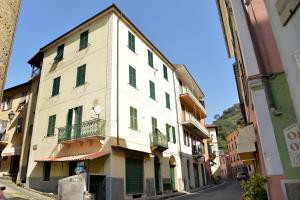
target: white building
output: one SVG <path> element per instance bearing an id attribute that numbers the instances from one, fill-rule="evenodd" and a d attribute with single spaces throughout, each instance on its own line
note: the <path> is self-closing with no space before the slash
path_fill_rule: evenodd
<path id="1" fill-rule="evenodd" d="M 193 180 L 188 188 L 184 186 L 185 174 L 183 169 L 181 151 L 192 154 L 191 147 L 185 150 L 181 150 L 182 136 L 182 124 L 178 115 L 178 107 L 181 96 L 193 94 L 191 92 L 179 93 L 181 87 L 178 81 L 186 82 L 193 77 L 182 77 L 180 67 L 173 65 L 126 17 L 116 6 L 113 5 L 69 31 L 42 48 L 28 63 L 41 68 L 41 78 L 35 116 L 36 122 L 34 126 L 31 144 L 31 151 L 27 175 L 27 185 L 34 189 L 51 192 L 57 192 L 57 184 L 59 179 L 73 175 L 75 170 L 84 168 L 90 175 L 90 185 L 89 190 L 96 195 L 96 199 L 113 199 L 136 198 L 157 195 L 170 192 L 198 187 L 204 185 L 203 177 L 205 172 L 201 165 L 197 165 L 198 181 Z M 194 119 L 189 124 L 198 123 L 197 135 L 198 141 L 207 136 L 207 130 L 198 124 L 204 124 L 204 115 L 197 114 L 201 118 L 201 122 Z M 192 86 L 197 86 L 195 92 L 198 96 L 200 89 L 193 79 Z M 191 165 L 189 169 L 193 174 L 193 169 Z M 190 174 L 190 180 L 195 175 Z M 202 105 L 201 109 L 206 113 Z"/>

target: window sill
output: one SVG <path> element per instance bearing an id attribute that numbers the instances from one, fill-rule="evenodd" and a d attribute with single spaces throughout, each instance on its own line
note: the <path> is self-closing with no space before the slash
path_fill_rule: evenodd
<path id="1" fill-rule="evenodd" d="M 127 84 L 132 88 L 136 90 L 140 90 L 138 88 L 134 86 L 129 83 Z"/>
<path id="2" fill-rule="evenodd" d="M 159 102 L 157 100 L 149 96 L 150 99 L 156 102 Z"/>
<path id="3" fill-rule="evenodd" d="M 43 137 L 45 138 L 52 138 L 56 135 L 55 134 L 53 135 L 47 135 Z"/>
<path id="4" fill-rule="evenodd" d="M 58 94 L 50 96 L 50 99 L 56 97 L 60 95 L 60 93 L 58 93 Z"/>
<path id="5" fill-rule="evenodd" d="M 128 47 L 130 46 L 127 46 L 130 51 L 136 55 L 138 55 L 135 50 L 133 50 L 130 48 Z"/>
<path id="6" fill-rule="evenodd" d="M 140 130 L 134 128 L 128 127 L 129 129 L 136 132 L 140 132 Z"/>
<path id="7" fill-rule="evenodd" d="M 88 83 L 86 82 L 82 83 L 84 84 L 76 85 L 74 88 L 74 89 L 79 88 L 86 85 Z"/>

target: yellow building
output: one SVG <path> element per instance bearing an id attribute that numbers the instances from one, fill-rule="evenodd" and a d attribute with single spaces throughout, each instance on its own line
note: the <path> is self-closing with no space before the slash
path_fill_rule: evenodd
<path id="1" fill-rule="evenodd" d="M 1 134 L 1 138 L 0 143 L 1 147 L 1 164 L 0 166 L 1 176 L 6 177 L 4 176 L 11 177 L 14 181 L 18 177 L 19 182 L 25 181 L 26 174 L 27 164 L 30 143 L 30 133 L 32 130 L 33 122 L 33 118 L 32 116 L 35 109 L 35 102 L 37 94 L 38 76 L 34 76 L 30 81 L 4 90 L 3 96 L 3 100 L 1 106 L 0 118 Z"/>
<path id="2" fill-rule="evenodd" d="M 205 185 L 205 174 L 203 160 L 192 154 L 200 154 L 199 149 L 201 138 L 208 138 L 208 132 L 204 125 L 204 120 L 206 113 L 203 103 L 204 95 L 197 84 L 184 66 L 173 65 L 129 20 L 114 4 L 113 5 L 64 34 L 40 49 L 40 50 L 28 63 L 41 69 L 41 76 L 31 143 L 26 183 L 28 187 L 47 192 L 58 192 L 58 181 L 73 175 L 79 171 L 88 171 L 88 184 L 89 192 L 94 193 L 96 199 L 127 199 L 151 196 L 192 189 Z M 181 110 L 180 102 L 186 105 L 187 111 L 184 118 L 178 117 L 177 110 Z M 187 145 L 181 149 L 182 140 L 191 141 L 192 145 Z M 189 132 L 183 138 L 183 127 Z M 192 160 L 191 164 L 187 165 L 186 159 Z"/>

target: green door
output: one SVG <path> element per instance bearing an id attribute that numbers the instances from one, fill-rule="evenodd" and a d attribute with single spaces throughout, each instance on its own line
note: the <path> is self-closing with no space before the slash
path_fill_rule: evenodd
<path id="1" fill-rule="evenodd" d="M 154 161 L 155 175 L 155 184 L 156 194 L 157 194 L 161 193 L 161 189 L 159 188 L 161 188 L 160 184 L 161 174 L 160 163 L 158 157 L 155 157 Z"/>
<path id="2" fill-rule="evenodd" d="M 171 181 L 172 191 L 175 191 L 176 190 L 175 183 L 175 166 L 174 165 L 170 165 L 170 177 Z"/>
<path id="3" fill-rule="evenodd" d="M 144 181 L 143 170 L 143 159 L 127 158 L 126 159 L 126 193 L 129 194 L 139 194 L 143 193 L 143 185 Z"/>
<path id="4" fill-rule="evenodd" d="M 74 137 L 76 138 L 80 138 L 82 133 L 81 129 L 82 117 L 82 106 L 78 106 L 80 107 L 77 107 L 73 110 L 75 110 L 75 127 L 74 132 L 75 130 Z"/>

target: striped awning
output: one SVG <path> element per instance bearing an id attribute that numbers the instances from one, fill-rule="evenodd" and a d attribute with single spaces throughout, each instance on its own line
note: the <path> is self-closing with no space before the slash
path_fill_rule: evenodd
<path id="1" fill-rule="evenodd" d="M 84 161 L 91 160 L 104 156 L 108 155 L 112 152 L 108 151 L 98 151 L 100 152 L 95 152 L 87 154 L 77 155 L 68 156 L 60 157 L 50 157 L 38 159 L 34 160 L 37 162 L 61 162 L 78 161 Z"/>

